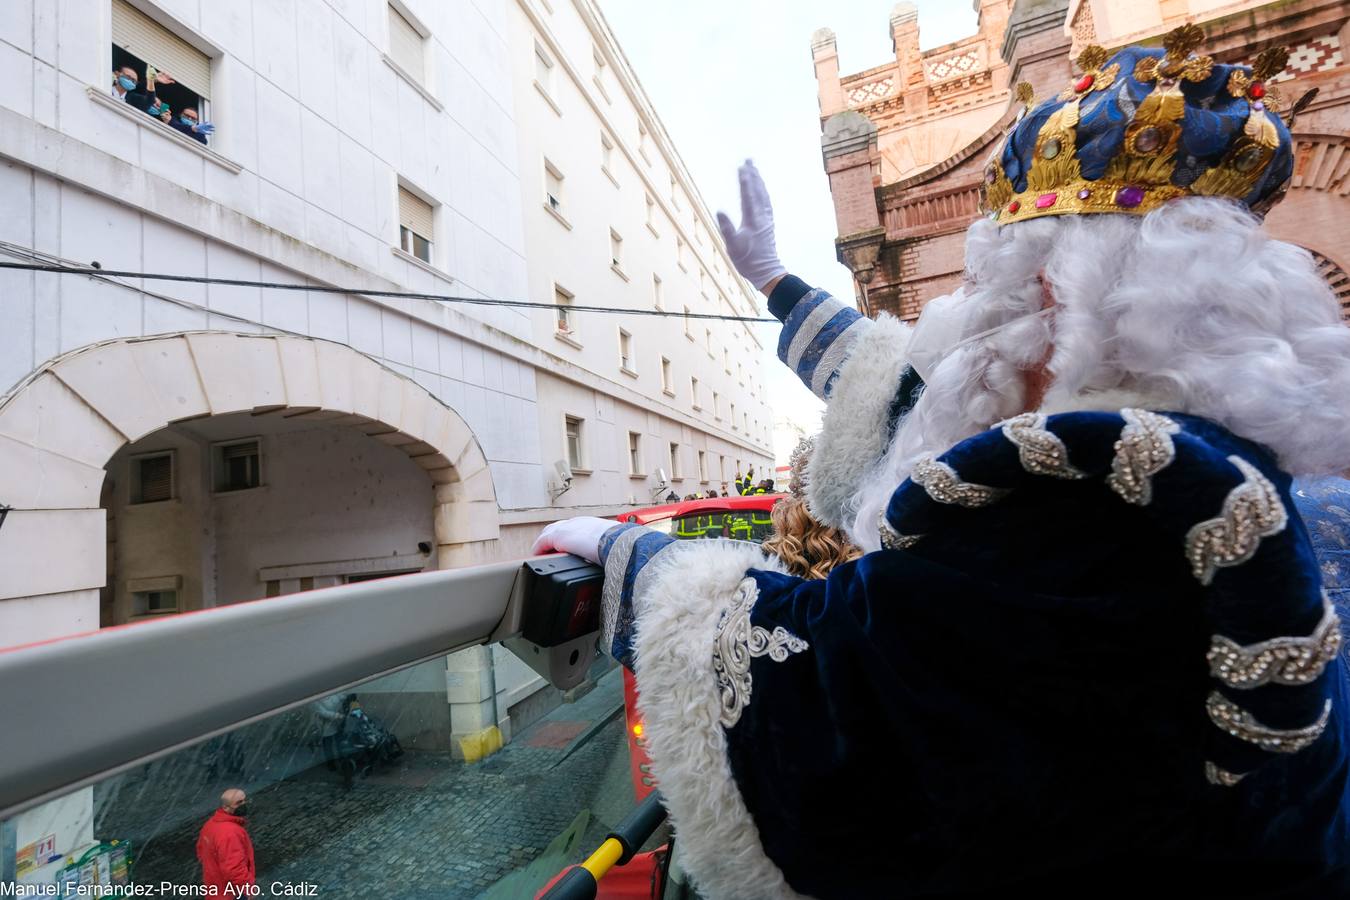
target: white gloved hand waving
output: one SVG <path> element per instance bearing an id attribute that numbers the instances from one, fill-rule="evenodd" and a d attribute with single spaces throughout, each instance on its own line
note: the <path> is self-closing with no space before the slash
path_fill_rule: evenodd
<path id="1" fill-rule="evenodd" d="M 772 208 L 768 193 L 763 181 L 752 161 L 747 160 L 739 169 L 742 221 L 738 229 L 724 212 L 717 213 L 718 224 L 730 257 L 738 272 L 759 290 L 775 278 L 788 273 L 777 257 Z"/>
<path id="2" fill-rule="evenodd" d="M 584 516 L 552 523 L 544 528 L 532 546 L 531 553 L 537 555 L 555 551 L 572 554 L 593 563 L 599 563 L 598 546 L 605 532 L 619 524 L 613 520 Z"/>

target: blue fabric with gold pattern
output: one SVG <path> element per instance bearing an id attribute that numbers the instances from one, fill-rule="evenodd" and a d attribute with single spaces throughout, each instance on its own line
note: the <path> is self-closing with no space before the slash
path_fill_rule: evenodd
<path id="1" fill-rule="evenodd" d="M 997 156 L 986 171 L 985 208 L 1000 224 L 1048 215 L 1116 212 L 1144 214 L 1179 196 L 1195 195 L 1229 197 L 1257 209 L 1278 197 L 1293 174 L 1293 151 L 1289 129 L 1277 113 L 1282 101 L 1264 81 L 1284 68 L 1287 52 L 1268 50 L 1252 66 L 1224 64 L 1194 53 L 1204 34 L 1193 25 L 1167 35 L 1166 48 L 1126 47 L 1109 56 L 1099 47 L 1086 48 L 1078 61 L 1085 73 L 1056 97 L 1029 108 L 1012 129 Z"/>
<path id="2" fill-rule="evenodd" d="M 1350 480 L 1338 476 L 1316 479 L 1296 480 L 1293 493 L 1294 501 L 1304 521 L 1319 562 L 1324 586 L 1331 598 L 1343 611 L 1350 608 Z"/>

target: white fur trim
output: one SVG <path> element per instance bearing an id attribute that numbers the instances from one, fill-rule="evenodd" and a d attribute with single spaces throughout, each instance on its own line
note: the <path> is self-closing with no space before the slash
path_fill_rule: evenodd
<path id="1" fill-rule="evenodd" d="M 648 752 L 675 829 L 682 862 L 700 892 L 711 900 L 801 897 L 787 883 L 782 871 L 766 856 L 756 827 L 735 784 L 729 764 L 713 658 L 720 613 L 731 605 L 736 590 L 750 568 L 782 571 L 781 564 L 766 557 L 756 546 L 736 541 L 705 541 L 672 544 L 654 557 L 638 575 L 633 599 L 637 622 L 635 669 Z"/>
<path id="2" fill-rule="evenodd" d="M 823 428 L 808 466 L 807 506 L 816 519 L 830 526 L 844 528 L 851 522 L 845 507 L 859 489 L 866 474 L 882 459 L 888 447 L 887 417 L 907 360 L 907 347 L 913 328 L 890 316 L 882 315 L 856 341 L 849 356 L 842 365 L 823 419 Z"/>

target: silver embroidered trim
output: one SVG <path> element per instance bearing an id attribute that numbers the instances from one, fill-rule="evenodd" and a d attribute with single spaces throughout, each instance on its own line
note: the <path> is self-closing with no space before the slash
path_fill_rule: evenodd
<path id="1" fill-rule="evenodd" d="M 1006 420 L 1000 427 L 1005 438 L 1017 447 L 1021 466 L 1030 473 L 1064 479 L 1082 479 L 1088 475 L 1069 463 L 1067 448 L 1061 439 L 1046 428 L 1047 416 L 1030 411 Z"/>
<path id="2" fill-rule="evenodd" d="M 1198 523 L 1186 535 L 1186 555 L 1195 577 L 1204 585 L 1210 584 L 1217 568 L 1241 565 L 1255 554 L 1261 539 L 1280 533 L 1287 525 L 1287 512 L 1273 484 L 1250 463 L 1238 456 L 1228 456 L 1228 461 L 1242 472 L 1244 481 L 1230 491 L 1224 501 L 1220 516 Z"/>
<path id="3" fill-rule="evenodd" d="M 927 454 L 916 463 L 911 473 L 911 480 L 925 489 L 929 496 L 936 502 L 974 508 L 990 505 L 1008 494 L 1007 490 L 966 482 L 948 465 Z"/>
<path id="4" fill-rule="evenodd" d="M 611 654 L 618 623 L 621 595 L 626 571 L 636 542 L 647 530 L 642 528 L 630 528 L 619 535 L 613 543 L 606 559 L 604 579 L 601 590 L 602 609 L 601 616 L 601 649 L 607 655 Z"/>
<path id="5" fill-rule="evenodd" d="M 887 518 L 886 509 L 879 511 L 878 520 L 878 527 L 881 545 L 886 549 L 907 549 L 918 543 L 923 535 L 903 535 L 891 526 Z"/>
<path id="6" fill-rule="evenodd" d="M 834 315 L 846 307 L 840 302 L 821 289 L 816 288 L 796 303 L 804 313 L 813 301 L 820 301 L 806 316 L 799 326 L 789 346 L 787 354 L 783 361 L 791 370 L 796 371 L 802 357 L 815 341 L 819 333 Z"/>
<path id="7" fill-rule="evenodd" d="M 750 613 L 759 593 L 755 580 L 746 577 L 738 587 L 732 605 L 724 611 L 719 622 L 713 657 L 713 664 L 720 700 L 720 721 L 724 727 L 734 727 L 750 700 L 752 689 L 750 662 L 754 657 L 767 656 L 775 662 L 783 662 L 792 654 L 808 650 L 808 643 L 779 626 L 770 631 L 751 624 Z"/>
<path id="8" fill-rule="evenodd" d="M 1324 615 L 1308 637 L 1279 637 L 1248 645 L 1240 645 L 1223 635 L 1213 635 L 1207 656 L 1212 676 L 1237 689 L 1251 689 L 1270 683 L 1288 686 L 1306 685 L 1317 679 L 1330 661 L 1336 657 L 1342 644 L 1341 621 L 1327 595 L 1323 592 Z"/>
<path id="9" fill-rule="evenodd" d="M 1233 773 L 1223 769 L 1212 762 L 1206 760 L 1205 767 L 1205 773 L 1207 781 L 1212 784 L 1220 786 L 1231 787 L 1236 785 L 1249 773 Z"/>
<path id="10" fill-rule="evenodd" d="M 1112 463 L 1112 473 L 1106 477 L 1106 484 L 1129 504 L 1147 506 L 1152 500 L 1152 477 L 1164 469 L 1174 460 L 1176 451 L 1171 436 L 1181 431 L 1179 424 L 1167 417 L 1146 410 L 1126 408 L 1119 411 L 1126 423 L 1114 447 L 1115 453 Z"/>
<path id="11" fill-rule="evenodd" d="M 1303 727 L 1291 729 L 1276 729 L 1260 723 L 1252 715 L 1217 692 L 1210 692 L 1206 705 L 1209 717 L 1213 724 L 1233 737 L 1255 745 L 1265 751 L 1279 753 L 1293 753 L 1301 751 L 1318 739 L 1327 725 L 1332 705 L 1330 700 L 1326 700 L 1321 714 L 1315 722 Z"/>

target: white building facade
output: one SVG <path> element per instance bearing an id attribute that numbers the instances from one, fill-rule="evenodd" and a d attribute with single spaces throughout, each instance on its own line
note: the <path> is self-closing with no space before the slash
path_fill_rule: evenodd
<path id="1" fill-rule="evenodd" d="M 667 496 L 721 492 L 751 466 L 767 477 L 772 458 L 771 420 L 760 363 L 762 349 L 748 323 L 695 318 L 698 314 L 750 318 L 765 315 L 753 289 L 733 271 L 710 214 L 594 0 L 512 0 L 509 28 L 530 296 L 553 298 L 558 311 L 536 310 L 531 322 L 534 343 L 607 381 L 597 388 L 558 372 L 537 372 L 539 426 L 545 458 L 566 460 L 575 477 L 563 500 L 579 505 L 647 504 Z M 635 311 L 630 316 L 568 311 L 570 306 L 603 306 Z"/>
<path id="2" fill-rule="evenodd" d="M 0 504 L 12 507 L 0 529 L 0 646 L 12 646 L 117 624 L 387 575 L 520 557 L 544 522 L 585 511 L 608 515 L 653 501 L 662 468 L 676 494 L 718 489 L 739 464 L 768 468 L 770 423 L 753 338 L 741 325 L 658 319 L 576 313 L 562 332 L 553 312 L 336 291 L 368 291 L 654 308 L 657 279 L 666 309 L 757 315 L 754 299 L 713 240 L 708 213 L 591 3 L 544 11 L 508 0 L 62 0 L 19 0 L 0 15 L 0 262 L 51 263 L 306 287 L 294 290 L 0 269 Z M 457 653 L 437 676 L 416 678 L 423 718 L 443 716 L 456 737 L 509 724 L 511 707 L 530 702 L 539 680 L 496 648 Z M 205 142 L 154 117 L 112 89 L 114 67 L 134 69 L 140 94 L 155 70 L 171 74 L 157 101 L 216 125 Z M 552 60 L 553 84 L 534 88 L 538 46 Z M 560 209 L 548 204 L 545 159 L 561 179 Z M 553 463 L 575 462 L 569 491 Z"/>

